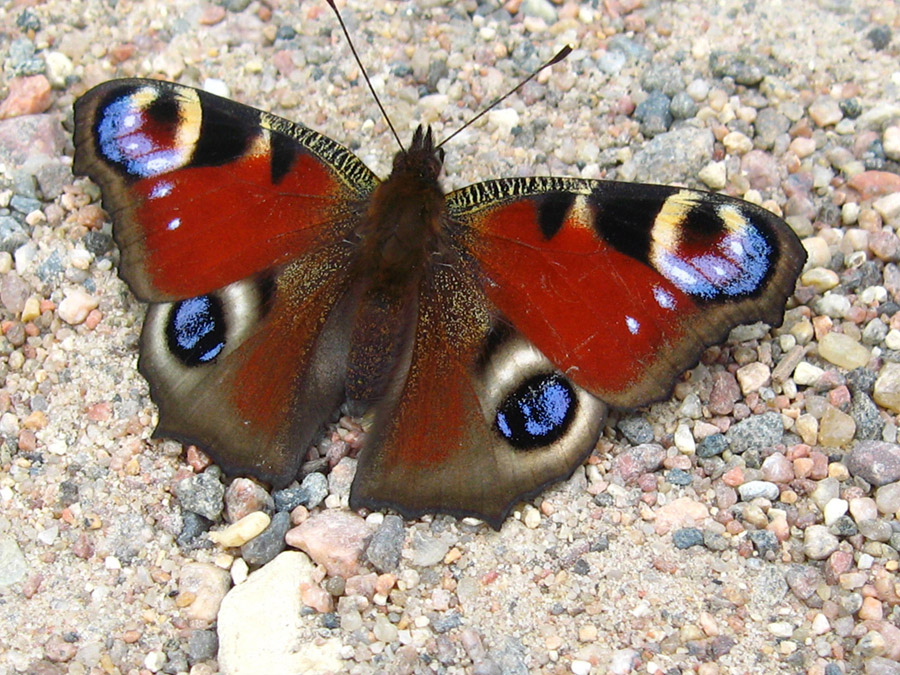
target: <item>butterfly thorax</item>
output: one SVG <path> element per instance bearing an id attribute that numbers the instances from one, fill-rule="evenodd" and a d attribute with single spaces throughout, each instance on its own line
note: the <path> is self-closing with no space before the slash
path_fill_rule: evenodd
<path id="1" fill-rule="evenodd" d="M 358 231 L 360 242 L 357 263 L 359 271 L 372 281 L 372 287 L 391 293 L 403 289 L 416 282 L 427 267 L 434 253 L 440 248 L 441 232 L 445 217 L 445 204 L 444 193 L 438 180 L 443 161 L 443 151 L 434 147 L 430 129 L 425 133 L 421 127 L 416 131 L 409 149 L 397 153 L 390 176 L 377 187 L 370 200 L 364 221 Z"/>

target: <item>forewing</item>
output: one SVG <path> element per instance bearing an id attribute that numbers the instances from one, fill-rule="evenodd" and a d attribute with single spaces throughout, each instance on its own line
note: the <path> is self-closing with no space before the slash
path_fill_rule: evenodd
<path id="1" fill-rule="evenodd" d="M 314 248 L 341 238 L 340 226 L 358 220 L 362 207 L 378 180 L 355 156 L 337 143 L 305 127 L 197 89 L 159 80 L 111 80 L 92 89 L 75 103 L 75 172 L 89 176 L 101 186 L 104 204 L 114 223 L 114 234 L 121 251 L 120 273 L 140 299 L 150 302 L 171 301 L 202 295 L 270 269 L 281 267 Z"/>

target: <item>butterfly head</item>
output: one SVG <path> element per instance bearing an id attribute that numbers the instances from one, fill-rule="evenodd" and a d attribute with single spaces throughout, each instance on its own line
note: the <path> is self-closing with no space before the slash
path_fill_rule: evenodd
<path id="1" fill-rule="evenodd" d="M 423 181 L 437 181 L 443 165 L 444 155 L 444 149 L 435 146 L 431 127 L 424 127 L 420 125 L 416 130 L 409 148 L 400 152 L 395 156 L 393 164 L 393 174 L 415 172 Z"/>

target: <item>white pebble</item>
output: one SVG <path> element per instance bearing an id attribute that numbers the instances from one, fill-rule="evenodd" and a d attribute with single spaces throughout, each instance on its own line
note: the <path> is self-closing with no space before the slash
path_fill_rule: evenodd
<path id="1" fill-rule="evenodd" d="M 831 499 L 826 504 L 824 510 L 824 520 L 825 524 L 830 526 L 834 523 L 841 517 L 847 513 L 849 506 L 848 502 L 843 499 Z"/>
<path id="2" fill-rule="evenodd" d="M 676 447 L 682 454 L 689 455 L 693 455 L 697 447 L 690 428 L 687 424 L 680 424 L 675 431 L 673 440 Z"/>
<path id="3" fill-rule="evenodd" d="M 37 254 L 37 246 L 33 243 L 29 242 L 19 247 L 14 253 L 16 272 L 21 275 L 28 272 Z"/>
<path id="4" fill-rule="evenodd" d="M 793 377 L 796 384 L 803 386 L 808 386 L 816 383 L 824 374 L 824 370 L 805 361 L 801 361 L 794 370 Z"/>
<path id="5" fill-rule="evenodd" d="M 527 528 L 531 529 L 535 529 L 540 525 L 541 515 L 539 511 L 533 506 L 529 504 L 524 507 L 522 520 Z"/>
<path id="6" fill-rule="evenodd" d="M 719 190 L 725 187 L 727 183 L 727 174 L 724 160 L 723 162 L 710 162 L 699 171 L 698 176 L 703 183 L 712 190 Z"/>
<path id="7" fill-rule="evenodd" d="M 153 673 L 159 672 L 165 664 L 167 658 L 165 652 L 158 650 L 149 652 L 144 661 L 144 665 L 146 669 Z"/>
<path id="8" fill-rule="evenodd" d="M 894 160 L 900 160 L 900 126 L 890 126 L 884 131 L 882 142 L 884 152 L 887 157 Z"/>
<path id="9" fill-rule="evenodd" d="M 88 270 L 93 259 L 93 255 L 85 249 L 74 249 L 69 255 L 69 260 L 74 268 L 85 271 Z"/>
<path id="10" fill-rule="evenodd" d="M 900 218 L 900 192 L 896 192 L 884 196 L 873 202 L 872 206 L 881 216 L 886 223 L 891 223 L 896 219 Z"/>
<path id="11" fill-rule="evenodd" d="M 497 128 L 502 137 L 508 137 L 514 127 L 518 125 L 520 120 L 518 112 L 512 108 L 494 109 L 488 113 L 489 122 Z"/>
<path id="12" fill-rule="evenodd" d="M 891 329 L 885 337 L 884 342 L 885 346 L 889 349 L 894 350 L 900 350 L 900 330 L 895 329 Z"/>
<path id="13" fill-rule="evenodd" d="M 71 325 L 78 325 L 84 322 L 90 312 L 98 306 L 99 301 L 82 290 L 75 289 L 67 293 L 66 297 L 61 301 L 57 310 L 59 315 L 62 320 Z"/>
<path id="14" fill-rule="evenodd" d="M 879 305 L 887 300 L 887 289 L 883 286 L 875 285 L 867 287 L 860 293 L 859 298 L 864 304 L 872 306 Z"/>
<path id="15" fill-rule="evenodd" d="M 705 100 L 709 93 L 709 84 L 704 80 L 699 78 L 692 81 L 688 86 L 686 90 L 688 95 L 696 102 L 700 102 Z"/>
<path id="16" fill-rule="evenodd" d="M 793 634 L 794 628 L 792 624 L 783 620 L 782 622 L 773 622 L 768 624 L 767 628 L 775 637 L 788 638 Z"/>
<path id="17" fill-rule="evenodd" d="M 588 675 L 591 671 L 592 666 L 591 662 L 582 660 L 574 659 L 571 664 L 571 670 L 574 675 Z"/>
<path id="18" fill-rule="evenodd" d="M 247 563 L 241 558 L 236 558 L 233 562 L 230 568 L 230 572 L 233 583 L 236 585 L 245 582 L 249 574 L 249 568 Z"/>
<path id="19" fill-rule="evenodd" d="M 812 629 L 814 634 L 818 635 L 822 635 L 830 631 L 831 629 L 830 623 L 827 617 L 823 613 L 818 613 L 814 618 L 812 622 Z"/>
<path id="20" fill-rule="evenodd" d="M 231 94 L 227 83 L 223 80 L 216 78 L 206 78 L 203 83 L 202 87 L 204 91 L 226 98 L 230 98 Z"/>
<path id="21" fill-rule="evenodd" d="M 841 212 L 843 225 L 848 226 L 855 224 L 857 222 L 860 210 L 859 204 L 855 202 L 846 202 L 842 207 Z"/>

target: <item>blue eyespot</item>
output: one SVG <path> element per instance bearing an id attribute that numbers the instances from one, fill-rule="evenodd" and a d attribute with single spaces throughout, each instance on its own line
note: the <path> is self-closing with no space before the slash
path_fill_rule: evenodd
<path id="1" fill-rule="evenodd" d="M 187 150 L 176 142 L 176 134 L 179 121 L 179 107 L 173 98 L 161 96 L 149 106 L 139 106 L 133 93 L 111 100 L 99 109 L 99 118 L 96 130 L 96 137 L 100 152 L 108 161 L 118 166 L 132 177 L 145 178 L 169 172 L 184 165 L 188 157 Z"/>
<path id="2" fill-rule="evenodd" d="M 514 447 L 520 449 L 529 449 L 547 445 L 561 438 L 573 420 L 576 409 L 576 396 L 571 384 L 559 374 L 541 374 L 529 378 L 506 398 L 497 412 L 495 424 L 500 434 Z"/>
<path id="3" fill-rule="evenodd" d="M 181 301 L 175 304 L 171 311 L 166 329 L 168 346 L 172 354 L 187 366 L 196 366 L 213 360 L 225 346 L 226 325 L 221 301 L 216 296 L 205 295 Z"/>

